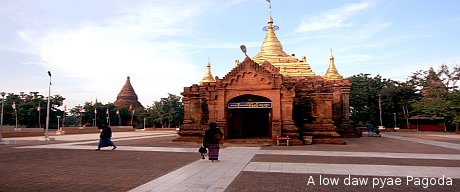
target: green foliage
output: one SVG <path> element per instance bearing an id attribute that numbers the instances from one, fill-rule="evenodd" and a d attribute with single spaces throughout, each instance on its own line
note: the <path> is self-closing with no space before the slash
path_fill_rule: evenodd
<path id="1" fill-rule="evenodd" d="M 384 127 L 390 127 L 394 126 L 394 115 L 395 113 L 401 125 L 400 119 L 405 119 L 404 124 L 409 124 L 408 119 L 412 116 L 444 117 L 449 125 L 454 125 L 460 122 L 460 95 L 457 84 L 460 77 L 460 68 L 456 65 L 451 68 L 444 63 L 437 72 L 433 69 L 427 70 L 420 70 L 414 73 L 407 82 L 400 82 L 382 78 L 378 75 L 373 78 L 366 74 L 359 74 L 348 78 L 352 84 L 350 94 L 351 119 L 354 123 L 363 122 L 370 122 L 375 125 L 380 125 L 379 98 L 380 100 L 382 114 L 381 114 Z"/>
<path id="2" fill-rule="evenodd" d="M 389 79 L 382 78 L 378 75 L 372 78 L 367 74 L 359 74 L 348 78 L 348 79 L 352 84 L 350 92 L 350 99 L 351 115 L 350 119 L 355 123 L 364 123 L 369 122 L 374 125 L 380 125 L 381 121 L 383 126 L 387 127 L 391 127 L 395 126 L 394 121 L 394 115 L 395 113 L 398 119 L 405 118 L 407 123 L 410 116 L 409 112 L 411 108 L 410 104 L 420 96 L 415 92 L 414 87 L 406 82 L 400 82 Z M 380 116 L 382 119 L 380 122 Z"/>
<path id="3" fill-rule="evenodd" d="M 6 125 L 15 126 L 16 122 L 16 117 L 17 115 L 18 126 L 33 127 L 45 127 L 46 121 L 47 111 L 46 113 L 47 105 L 47 98 L 37 92 L 31 92 L 28 94 L 24 94 L 22 91 L 19 95 L 12 93 L 8 93 L 5 98 L 3 111 L 4 113 L 4 120 L 3 124 Z M 63 105 L 65 98 L 59 95 L 55 95 L 50 97 L 50 101 L 49 128 L 57 128 L 57 120 L 56 116 L 62 116 L 64 112 L 57 108 Z M 16 112 L 12 107 L 13 100 L 15 102 Z M 38 106 L 40 106 L 40 111 L 38 111 Z"/>
<path id="4" fill-rule="evenodd" d="M 58 108 L 63 105 L 65 98 L 59 95 L 50 97 L 50 109 L 49 128 L 57 128 L 57 116 L 61 116 L 60 123 L 60 127 L 64 123 L 67 126 L 93 126 L 110 121 L 110 125 L 131 125 L 131 121 L 133 126 L 141 129 L 144 125 L 144 117 L 146 121 L 146 127 L 150 127 L 154 126 L 161 127 L 175 127 L 181 124 L 183 120 L 183 107 L 180 96 L 169 94 L 167 98 L 162 98 L 159 102 L 154 102 L 153 106 L 146 109 L 141 108 L 137 109 L 130 109 L 126 107 L 115 107 L 113 103 L 103 104 L 100 102 L 86 102 L 82 105 L 75 106 L 66 113 Z M 47 98 L 34 91 L 29 94 L 22 94 L 18 95 L 13 93 L 8 93 L 5 98 L 4 103 L 4 125 L 15 126 L 16 122 L 15 116 L 17 113 L 18 124 L 20 127 L 41 127 L 45 128 L 46 120 Z M 13 100 L 15 102 L 16 110 L 16 114 L 12 107 Z M 40 105 L 40 111 L 36 110 Z M 42 125 L 39 126 L 39 120 Z"/>
<path id="5" fill-rule="evenodd" d="M 420 100 L 412 103 L 414 113 L 422 116 L 433 117 L 445 117 L 446 122 L 450 125 L 457 125 L 460 121 L 460 117 L 458 117 L 460 112 L 460 95 L 457 84 L 460 76 L 460 68 L 456 65 L 451 69 L 444 63 L 437 72 L 431 69 L 424 71 L 422 70 L 415 72 L 410 81 L 415 85 L 419 87 L 419 91 L 423 96 Z"/>
<path id="6" fill-rule="evenodd" d="M 382 106 L 383 116 L 386 120 L 385 122 L 393 122 L 389 119 L 394 118 L 394 114 L 401 119 L 402 116 L 406 120 L 405 124 L 408 125 L 409 123 L 410 113 L 413 108 L 411 104 L 412 103 L 420 99 L 420 94 L 416 93 L 414 87 L 409 83 L 405 82 L 401 82 L 389 80 L 386 85 L 382 90 L 382 94 L 383 102 Z"/>
<path id="7" fill-rule="evenodd" d="M 381 90 L 384 85 L 380 76 L 378 75 L 373 78 L 369 77 L 369 74 L 364 74 L 360 73 L 362 74 L 355 75 L 348 78 L 352 85 L 350 91 L 350 101 L 349 99 L 351 109 L 350 113 L 351 119 L 354 123 L 359 123 L 360 121 L 364 123 L 371 122 L 375 125 L 380 124 L 378 115 L 379 109 L 378 101 Z"/>
<path id="8" fill-rule="evenodd" d="M 96 120 L 96 125 L 100 125 L 102 123 L 106 123 L 108 117 L 111 125 L 130 125 L 130 123 L 126 124 L 126 122 L 130 122 L 132 117 L 130 111 L 125 107 L 120 107 L 118 108 L 111 103 L 105 104 L 105 105 L 99 102 L 85 102 L 83 106 L 76 106 L 70 110 L 71 116 L 81 119 L 82 125 L 90 126 L 94 126 L 95 118 Z M 79 126 L 80 124 L 79 120 L 78 122 Z M 82 108 L 82 110 L 79 109 Z M 118 110 L 118 115 L 117 113 Z"/>
<path id="9" fill-rule="evenodd" d="M 151 107 L 147 108 L 143 114 L 140 114 L 138 120 L 140 121 L 146 118 L 146 125 L 150 126 L 151 125 L 157 127 L 169 127 L 167 128 L 179 126 L 182 122 L 184 117 L 184 109 L 183 105 L 181 101 L 181 97 L 173 94 L 168 94 L 168 98 L 163 98 L 159 101 L 155 101 Z"/>

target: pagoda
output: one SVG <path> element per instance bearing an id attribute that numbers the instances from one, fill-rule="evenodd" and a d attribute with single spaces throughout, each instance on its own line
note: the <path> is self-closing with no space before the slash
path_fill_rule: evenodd
<path id="1" fill-rule="evenodd" d="M 267 140 L 275 143 L 278 137 L 290 138 L 290 144 L 298 145 L 305 144 L 306 138 L 312 138 L 312 143 L 347 144 L 339 137 L 357 137 L 356 132 L 350 124 L 349 113 L 349 96 L 351 83 L 340 75 L 335 65 L 332 50 L 329 60 L 329 68 L 324 76 L 316 75 L 304 56 L 300 59 L 286 53 L 275 32 L 279 27 L 274 25 L 274 21 L 271 15 L 271 4 L 269 4 L 269 12 L 268 25 L 263 29 L 267 32 L 259 53 L 252 58 L 248 57 L 244 45 L 242 49 L 246 56 L 243 62 L 236 60 L 232 69 L 222 78 L 211 76 L 211 65 L 208 61 L 206 74 L 200 83 L 185 88 L 182 93 L 184 108 L 184 121 L 178 133 L 180 137 L 173 141 L 200 141 L 210 122 L 216 122 L 224 134 L 224 142 L 238 141 Z"/>
<path id="2" fill-rule="evenodd" d="M 118 107 L 135 108 L 133 109 L 139 108 L 143 108 L 142 104 L 138 101 L 138 97 L 134 89 L 131 84 L 129 75 L 126 80 L 126 82 L 119 93 L 117 97 L 117 99 L 114 103 L 115 106 Z"/>

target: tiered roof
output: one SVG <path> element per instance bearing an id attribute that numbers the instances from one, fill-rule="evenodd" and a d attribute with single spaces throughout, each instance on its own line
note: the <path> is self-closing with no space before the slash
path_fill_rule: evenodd
<path id="1" fill-rule="evenodd" d="M 122 88 L 120 92 L 117 97 L 117 99 L 114 103 L 115 106 L 118 107 L 128 107 L 139 108 L 143 108 L 142 104 L 138 101 L 138 97 L 133 88 L 130 82 L 130 77 L 128 76 L 125 84 Z"/>

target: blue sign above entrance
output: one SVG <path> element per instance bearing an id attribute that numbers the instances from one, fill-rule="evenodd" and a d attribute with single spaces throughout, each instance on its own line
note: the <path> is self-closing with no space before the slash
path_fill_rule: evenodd
<path id="1" fill-rule="evenodd" d="M 228 108 L 230 109 L 247 108 L 272 108 L 272 102 L 231 102 L 233 103 L 228 103 Z"/>

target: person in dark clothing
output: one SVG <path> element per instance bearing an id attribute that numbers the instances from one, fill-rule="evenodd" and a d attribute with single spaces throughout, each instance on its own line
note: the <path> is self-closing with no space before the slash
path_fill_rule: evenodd
<path id="1" fill-rule="evenodd" d="M 209 148 L 208 159 L 215 163 L 215 161 L 219 162 L 220 160 L 218 159 L 220 146 L 219 145 L 221 138 L 222 140 L 223 134 L 219 128 L 217 128 L 217 124 L 215 122 L 211 122 L 209 125 L 210 129 L 206 130 L 203 141 L 203 146 Z"/>
<path id="2" fill-rule="evenodd" d="M 112 150 L 116 149 L 117 148 L 113 142 L 111 141 L 112 133 L 111 128 L 105 124 L 104 123 L 101 125 L 102 129 L 100 136 L 100 140 L 98 146 L 99 147 L 95 150 L 99 150 L 103 147 L 113 146 Z"/>

